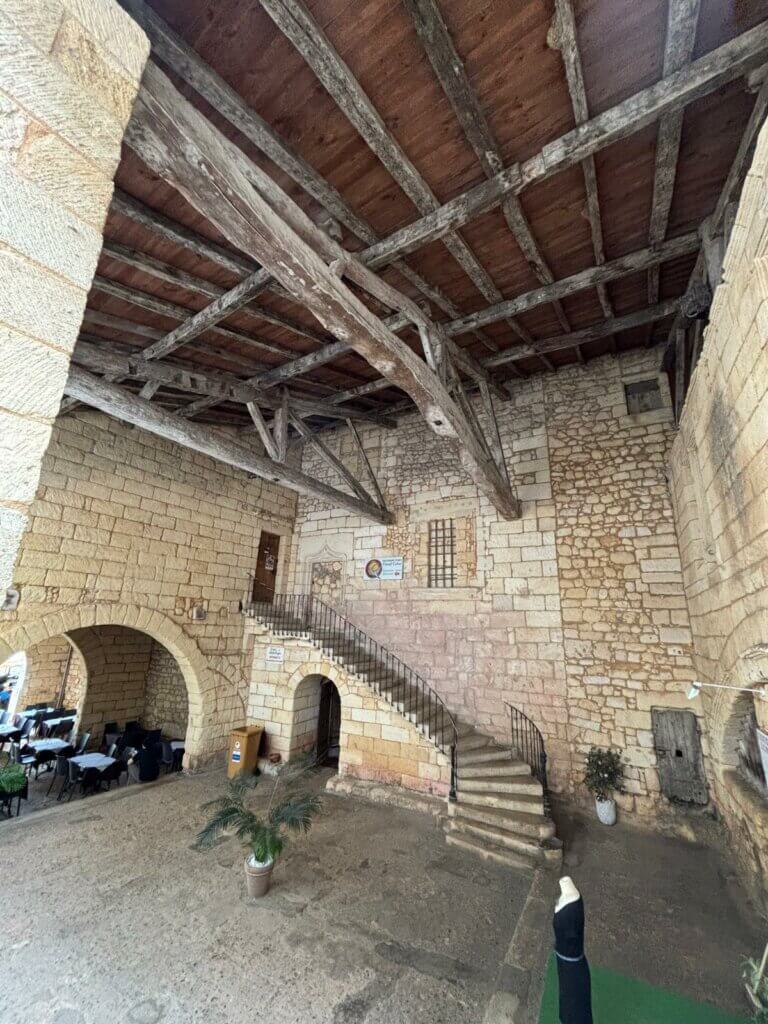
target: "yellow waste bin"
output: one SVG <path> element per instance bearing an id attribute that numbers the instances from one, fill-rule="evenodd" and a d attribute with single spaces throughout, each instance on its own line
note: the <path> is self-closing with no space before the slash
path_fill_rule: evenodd
<path id="1" fill-rule="evenodd" d="M 265 728 L 261 725 L 252 725 L 235 729 L 231 731 L 228 758 L 228 777 L 233 778 L 242 772 L 246 774 L 255 774 L 260 743 Z"/>

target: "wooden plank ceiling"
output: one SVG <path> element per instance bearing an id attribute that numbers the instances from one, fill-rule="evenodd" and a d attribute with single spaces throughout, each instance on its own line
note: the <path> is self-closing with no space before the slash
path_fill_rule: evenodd
<path id="1" fill-rule="evenodd" d="M 748 31 L 768 24 L 768 0 L 519 0 L 175 0 L 123 0 L 126 8 L 149 25 L 155 59 L 184 96 L 345 248 L 359 253 L 508 167 L 532 159 L 544 146 Z M 688 238 L 671 257 L 549 301 L 522 300 L 508 316 L 452 333 L 455 340 L 500 383 L 666 339 L 697 259 L 697 244 L 689 239 L 716 207 L 756 102 L 743 71 L 694 101 L 544 179 L 376 272 L 387 282 L 424 305 L 435 321 L 454 321 L 653 246 Z M 273 388 L 261 409 L 269 419 L 280 406 L 281 367 L 335 344 L 337 348 L 292 370 L 287 382 L 311 430 L 351 417 L 365 422 L 409 406 L 402 391 L 386 383 L 362 357 L 332 337 L 310 313 L 273 282 L 243 307 L 210 326 L 177 328 L 259 268 L 125 146 L 104 245 L 83 326 L 83 350 L 135 355 L 153 346 L 162 363 L 206 373 L 226 370 L 255 389 Z M 245 402 L 198 396 L 162 380 L 147 381 L 102 369 L 109 378 L 196 422 L 253 425 Z M 210 93 L 208 67 L 243 101 L 238 108 Z M 420 356 L 420 337 L 411 323 L 399 333 Z M 182 65 L 173 33 L 198 56 Z M 365 302 L 385 319 L 392 311 L 365 295 Z"/>

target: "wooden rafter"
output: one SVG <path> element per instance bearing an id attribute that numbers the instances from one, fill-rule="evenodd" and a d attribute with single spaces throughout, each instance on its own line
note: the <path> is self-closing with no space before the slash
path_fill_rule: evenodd
<path id="1" fill-rule="evenodd" d="M 483 310 L 470 314 L 445 325 L 445 329 L 450 336 L 462 334 L 476 327 L 493 323 L 550 301 L 554 298 L 562 298 L 588 288 L 595 288 L 598 284 L 609 282 L 674 258 L 695 252 L 698 248 L 698 236 L 696 232 L 690 232 L 667 241 L 657 247 L 639 250 L 601 265 L 592 267 L 573 275 Z"/>
<path id="2" fill-rule="evenodd" d="M 142 0 L 124 0 L 124 5 L 147 32 L 154 51 L 168 67 L 192 88 L 221 116 L 231 124 L 327 211 L 367 246 L 378 242 L 378 237 L 369 224 L 354 212 L 338 191 L 287 144 L 269 124 L 257 115 L 229 85 L 211 68 Z M 401 275 L 427 298 L 452 318 L 458 315 L 457 307 L 437 288 L 428 282 L 404 261 L 396 260 L 392 263 Z M 479 331 L 477 340 L 490 350 L 495 351 L 498 345 Z"/>
<path id="3" fill-rule="evenodd" d="M 526 352 L 525 346 L 515 346 L 506 351 L 484 359 L 484 366 L 489 369 L 509 364 L 513 360 L 526 357 L 530 354 L 537 354 L 541 351 L 551 352 L 578 347 L 582 345 L 632 328 L 659 321 L 676 313 L 679 305 L 679 300 L 672 299 L 624 316 L 603 320 L 589 327 L 564 335 L 538 340 L 534 343 L 535 353 Z M 331 402 L 335 403 L 339 398 L 335 395 Z"/>
<path id="4" fill-rule="evenodd" d="M 555 16 L 548 42 L 560 51 L 565 69 L 567 83 L 576 125 L 585 124 L 589 119 L 589 110 L 572 0 L 555 0 Z M 586 213 L 589 221 L 596 266 L 605 262 L 605 253 L 601 214 L 594 154 L 589 154 L 581 163 L 586 195 Z M 607 288 L 604 284 L 597 286 L 597 293 L 605 318 L 611 318 L 614 314 Z"/>
<path id="5" fill-rule="evenodd" d="M 435 0 L 403 0 L 438 79 L 486 176 L 491 179 L 504 165 L 500 147 L 469 80 L 468 76 Z M 552 283 L 554 277 L 533 235 L 519 199 L 511 194 L 502 203 L 502 210 L 507 224 L 531 269 L 541 283 Z M 553 304 L 558 319 L 565 330 L 570 330 L 561 302 Z M 545 357 L 545 361 L 552 370 L 552 365 Z"/>
<path id="6" fill-rule="evenodd" d="M 300 0 L 259 0 L 278 27 L 294 45 L 323 84 L 329 94 L 418 210 L 424 215 L 439 208 L 439 202 L 421 175 L 402 149 L 345 63 Z M 443 240 L 448 250 L 488 302 L 499 302 L 503 296 L 462 237 L 454 231 L 447 231 Z M 512 327 L 525 341 L 531 338 L 521 326 L 513 323 Z"/>
<path id="7" fill-rule="evenodd" d="M 396 231 L 367 251 L 366 263 L 373 268 L 379 268 L 400 257 L 442 237 L 446 232 L 458 228 L 498 205 L 508 194 L 519 194 L 526 188 L 579 164 L 590 155 L 631 135 L 655 122 L 666 113 L 682 108 L 750 70 L 768 57 L 768 24 L 764 22 L 709 53 L 687 66 L 587 121 L 547 145 L 521 165 L 512 165 L 501 170 L 494 177 L 472 187 L 445 203 L 437 210 Z"/>
<path id="8" fill-rule="evenodd" d="M 683 108 L 663 114 L 659 121 L 656 146 L 653 188 L 649 234 L 649 244 L 654 245 L 664 240 L 666 236 L 677 170 L 684 113 Z M 664 77 L 669 76 L 689 63 L 694 47 L 700 4 L 700 0 L 669 0 L 666 40 L 663 67 Z M 649 305 L 658 301 L 660 281 L 658 267 L 651 267 L 648 274 L 647 294 Z"/>
<path id="9" fill-rule="evenodd" d="M 455 441 L 464 468 L 504 517 L 519 515 L 519 505 L 446 390 L 424 363 L 373 314 L 329 267 L 305 239 L 328 242 L 295 203 L 266 176 L 255 189 L 240 169 L 239 151 L 183 97 L 151 60 L 147 66 L 125 140 L 149 166 L 167 180 L 232 243 L 258 260 L 335 336 L 348 341 L 360 355 L 412 398 L 435 433 Z"/>
<path id="10" fill-rule="evenodd" d="M 89 369 L 120 380 L 129 379 L 166 386 L 187 394 L 208 396 L 220 401 L 228 401 L 244 404 L 255 403 L 264 408 L 278 410 L 282 402 L 282 396 L 275 392 L 265 393 L 230 374 L 201 369 L 193 364 L 162 360 L 148 361 L 143 358 L 143 353 L 119 350 L 102 339 L 80 337 L 73 354 L 73 361 Z M 289 398 L 295 410 L 302 416 L 317 416 L 339 420 L 352 419 L 392 427 L 396 422 L 384 415 L 370 413 L 348 408 L 340 409 L 330 403 L 291 393 Z"/>
<path id="11" fill-rule="evenodd" d="M 394 519 L 387 511 L 370 501 L 363 501 L 318 481 L 298 470 L 254 453 L 236 440 L 219 430 L 190 423 L 146 400 L 132 394 L 123 388 L 106 382 L 76 366 L 71 365 L 65 393 L 75 399 L 117 418 L 234 467 L 244 470 L 260 478 L 312 497 L 318 498 L 334 507 L 346 508 L 355 513 L 383 524 L 390 524 Z"/>
<path id="12" fill-rule="evenodd" d="M 295 416 L 291 416 L 290 421 L 300 435 L 318 452 L 321 457 L 341 478 L 362 501 L 373 501 L 368 493 L 340 459 L 327 446 L 322 440 L 311 433 L 301 419 Z"/>

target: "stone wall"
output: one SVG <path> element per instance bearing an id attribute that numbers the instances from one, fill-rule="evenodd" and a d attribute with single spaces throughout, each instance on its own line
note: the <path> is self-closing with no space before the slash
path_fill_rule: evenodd
<path id="1" fill-rule="evenodd" d="M 504 522 L 467 479 L 451 446 L 430 433 L 417 415 L 403 418 L 397 431 L 364 428 L 360 436 L 396 522 L 385 528 L 307 499 L 300 499 L 290 585 L 295 592 L 309 592 L 319 565 L 342 566 L 342 580 L 333 579 L 340 610 L 427 679 L 451 709 L 499 739 L 508 738 L 507 701 L 529 714 L 545 735 L 554 789 L 582 795 L 583 756 L 592 744 L 622 748 L 627 765 L 627 806 L 648 813 L 658 804 L 659 788 L 651 737 L 651 706 L 680 706 L 693 673 L 689 629 L 665 466 L 674 431 L 668 387 L 658 372 L 660 352 L 643 350 L 515 383 L 512 400 L 497 407 L 504 453 L 522 503 L 521 519 Z M 456 585 L 449 589 L 429 588 L 427 546 L 429 520 L 451 518 L 456 526 Z M 629 416 L 624 384 L 658 378 L 662 408 Z M 400 554 L 406 561 L 402 582 L 366 581 L 363 570 L 368 558 Z M 343 431 L 327 441 L 353 471 L 360 472 L 359 457 Z M 304 453 L 304 471 L 320 472 L 320 464 L 311 450 Z"/>
<path id="2" fill-rule="evenodd" d="M 153 640 L 146 633 L 120 626 L 108 625 L 72 630 L 69 634 L 82 655 L 86 666 L 88 680 L 79 722 L 79 731 L 91 734 L 90 747 L 96 747 L 101 744 L 106 723 L 116 723 L 122 727 L 129 721 L 141 721 L 144 710 L 147 677 Z"/>
<path id="3" fill-rule="evenodd" d="M 171 654 L 160 644 L 153 642 L 146 681 L 146 688 L 143 712 L 141 718 L 143 725 L 150 729 L 163 729 L 163 735 L 173 738 L 182 739 L 186 736 L 189 711 L 186 684 L 178 664 Z"/>
<path id="4" fill-rule="evenodd" d="M 190 718 L 187 747 L 192 763 L 224 748 L 230 727 L 245 722 L 248 680 L 242 618 L 237 607 L 255 567 L 261 528 L 284 536 L 278 567 L 278 586 L 288 558 L 295 506 L 294 494 L 92 411 L 83 410 L 58 419 L 46 456 L 14 578 L 22 599 L 17 611 L 0 613 L 0 644 L 8 653 L 56 635 L 103 624 L 136 628 L 164 645 L 178 662 L 189 692 Z"/>
<path id="5" fill-rule="evenodd" d="M 55 706 L 60 694 L 65 671 L 66 682 L 61 706 L 79 709 L 85 693 L 86 681 L 86 670 L 81 654 L 62 636 L 52 638 L 34 646 L 26 652 L 27 662 L 21 691 L 15 709 L 20 712 L 31 704 L 47 702 Z"/>
<path id="6" fill-rule="evenodd" d="M 746 180 L 723 268 L 723 281 L 715 292 L 700 358 L 692 378 L 670 462 L 686 591 L 691 618 L 697 674 L 700 680 L 752 687 L 768 678 L 768 312 L 768 130 L 764 127 L 759 137 L 751 169 Z M 716 801 L 732 837 L 735 854 L 744 874 L 753 881 L 755 893 L 764 904 L 768 874 L 768 821 L 766 792 L 749 786 L 739 773 L 737 752 L 742 718 L 753 705 L 764 731 L 768 732 L 768 702 L 725 690 L 705 690 L 699 700 L 710 737 Z"/>
<path id="7" fill-rule="evenodd" d="M 330 679 L 340 693 L 341 712 L 339 775 L 398 785 L 416 791 L 446 795 L 450 785 L 450 762 L 404 718 L 384 700 L 336 663 L 324 660 L 323 653 L 306 640 L 274 638 L 261 624 L 251 621 L 247 627 L 253 641 L 251 684 L 248 708 L 249 722 L 264 724 L 266 728 L 266 751 L 280 753 L 284 760 L 308 748 L 316 738 L 321 676 Z M 285 660 L 281 663 L 266 662 L 267 646 L 281 644 Z"/>
<path id="8" fill-rule="evenodd" d="M 150 47 L 144 33 L 113 0 L 7 0 L 0 10 L 0 34 L 3 50 L 0 68 L 0 272 L 3 286 L 0 290 L 0 391 L 3 395 L 0 411 L 0 597 L 11 584 L 14 563 L 38 482 L 41 463 L 59 407 L 69 363 L 101 247 L 103 229 L 124 132 Z"/>

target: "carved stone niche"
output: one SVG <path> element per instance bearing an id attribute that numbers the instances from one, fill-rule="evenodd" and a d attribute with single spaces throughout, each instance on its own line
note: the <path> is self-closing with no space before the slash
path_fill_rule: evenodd
<path id="1" fill-rule="evenodd" d="M 324 537 L 303 538 L 299 546 L 300 588 L 303 593 L 310 593 L 315 597 L 334 608 L 343 606 L 348 568 L 352 561 L 354 537 L 342 535 L 331 539 Z"/>

